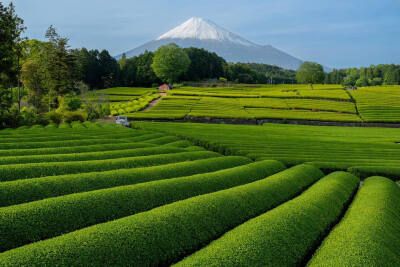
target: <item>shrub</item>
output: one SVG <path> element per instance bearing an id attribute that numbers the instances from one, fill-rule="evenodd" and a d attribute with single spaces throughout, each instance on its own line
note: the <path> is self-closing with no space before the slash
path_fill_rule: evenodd
<path id="1" fill-rule="evenodd" d="M 62 129 L 71 128 L 70 124 L 66 122 L 64 122 L 58 125 L 60 126 L 58 128 Z"/>
<path id="2" fill-rule="evenodd" d="M 0 209 L 0 217 L 5 219 L 0 221 L 0 228 L 5 230 L 4 242 L 0 242 L 0 251 L 6 250 L 43 239 L 49 238 L 95 224 L 117 219 L 144 211 L 179 200 L 228 188 L 261 179 L 284 169 L 283 164 L 275 161 L 255 163 L 208 173 L 135 185 L 118 187 L 64 196 Z M 240 164 L 250 162 L 242 158 Z M 45 221 L 45 224 L 37 224 L 38 221 Z"/>
<path id="3" fill-rule="evenodd" d="M 301 165 L 255 182 L 165 205 L 151 210 L 110 222 L 93 226 L 57 237 L 14 249 L 0 254 L 0 265 L 12 265 L 16 266 L 31 265 L 42 265 L 53 266 L 62 264 L 67 266 L 88 265 L 114 266 L 131 265 L 146 266 L 169 265 L 196 249 L 205 245 L 225 232 L 249 219 L 275 207 L 293 197 L 322 176 L 322 172 L 310 165 Z"/>
<path id="4" fill-rule="evenodd" d="M 76 96 L 71 94 L 67 94 L 62 97 L 58 97 L 58 98 L 60 104 L 58 109 L 60 112 L 69 111 L 75 111 L 81 108 L 82 104 L 82 100 Z"/>
<path id="5" fill-rule="evenodd" d="M 46 113 L 45 115 L 49 121 L 49 122 L 57 124 L 60 124 L 61 123 L 63 118 L 63 114 L 59 112 L 53 111 Z"/>
<path id="6" fill-rule="evenodd" d="M 87 113 L 81 110 L 77 110 L 79 111 L 64 111 L 63 114 L 63 121 L 66 122 L 70 123 L 71 122 L 78 121 L 82 122 L 86 121 L 87 117 Z"/>
<path id="7" fill-rule="evenodd" d="M 340 216 L 344 208 L 358 187 L 359 179 L 351 174 L 342 172 L 337 172 L 324 177 L 298 197 L 281 205 L 274 209 L 239 226 L 177 264 L 176 266 L 292 266 L 300 266 L 304 258 L 313 250 L 319 239 Z M 319 266 L 327 265 L 323 263 Z"/>
<path id="8" fill-rule="evenodd" d="M 397 184 L 386 178 L 380 177 L 371 177 L 365 180 L 349 209 L 342 220 L 333 230 L 323 242 L 308 264 L 308 266 L 400 266 L 400 259 L 398 253 L 400 249 L 400 241 L 397 229 L 400 229 L 400 190 Z"/>
<path id="9" fill-rule="evenodd" d="M 159 155 L 141 156 L 107 160 L 96 160 L 72 162 L 56 162 L 36 163 L 24 164 L 4 165 L 0 166 L 0 172 L 2 175 L 0 181 L 7 181 L 47 176 L 89 172 L 111 170 L 121 168 L 128 168 L 152 166 L 186 160 L 221 156 L 220 154 L 208 151 L 190 152 L 181 152 L 183 149 L 170 147 L 163 148 L 166 155 Z"/>
<path id="10" fill-rule="evenodd" d="M 37 115 L 34 109 L 32 108 L 25 107 L 21 109 L 20 114 L 20 124 L 23 125 L 31 125 L 35 123 L 37 118 Z"/>

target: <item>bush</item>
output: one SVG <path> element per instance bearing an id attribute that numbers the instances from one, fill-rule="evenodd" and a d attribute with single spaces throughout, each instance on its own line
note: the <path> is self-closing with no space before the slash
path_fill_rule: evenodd
<path id="1" fill-rule="evenodd" d="M 81 110 L 77 110 L 79 111 L 69 111 L 63 112 L 63 121 L 68 123 L 72 122 L 77 121 L 83 122 L 86 121 L 87 117 L 88 116 L 86 112 Z"/>
<path id="2" fill-rule="evenodd" d="M 60 112 L 69 111 L 76 111 L 81 108 L 82 104 L 82 100 L 76 96 L 71 94 L 66 94 L 66 95 L 58 97 L 59 105 L 58 111 Z"/>
<path id="3" fill-rule="evenodd" d="M 93 226 L 51 239 L 10 250 L 0 254 L 0 265 L 11 265 L 15 266 L 32 265 L 40 265 L 53 266 L 62 264 L 68 266 L 88 265 L 115 266 L 131 265 L 146 266 L 169 265 L 196 249 L 205 245 L 225 232 L 249 219 L 275 207 L 293 197 L 324 175 L 320 170 L 308 165 L 301 165 L 255 182 L 169 204 L 151 210 L 110 222 Z"/>
<path id="4" fill-rule="evenodd" d="M 52 123 L 59 124 L 61 123 L 63 118 L 63 114 L 59 112 L 53 111 L 47 113 L 44 115 L 46 115 L 48 120 Z"/>
<path id="5" fill-rule="evenodd" d="M 400 260 L 398 252 L 400 251 L 400 241 L 398 231 L 400 228 L 400 190 L 397 184 L 383 177 L 372 177 L 365 180 L 349 209 L 342 220 L 333 230 L 323 242 L 308 264 L 308 266 L 400 266 Z"/>
<path id="6" fill-rule="evenodd" d="M 239 226 L 177 264 L 176 266 L 292 266 L 300 266 L 303 261 L 318 243 L 319 239 L 340 216 L 345 207 L 358 187 L 359 179 L 351 174 L 341 172 L 337 172 L 324 177 L 298 197 L 281 205 L 274 209 Z M 320 266 L 334 266 L 322 262 Z"/>
<path id="7" fill-rule="evenodd" d="M 267 176 L 283 170 L 284 166 L 280 163 L 275 161 L 262 162 L 247 164 L 252 161 L 243 158 L 238 162 L 236 157 L 236 162 L 247 165 L 221 170 L 214 172 L 147 183 L 136 185 L 117 187 L 54 198 L 1 209 L 0 217 L 5 219 L 0 222 L 0 228 L 5 230 L 7 242 L 0 242 L 0 251 L 6 250 L 43 239 L 49 238 L 95 224 L 113 220 L 141 212 L 179 200 L 228 188 L 261 179 Z M 34 223 L 40 221 L 47 222 L 41 226 Z"/>
<path id="8" fill-rule="evenodd" d="M 20 125 L 32 125 L 36 123 L 37 115 L 34 109 L 34 108 L 25 107 L 21 109 L 20 114 Z"/>
<path id="9" fill-rule="evenodd" d="M 121 168 L 130 168 L 151 166 L 194 159 L 217 157 L 222 156 L 216 153 L 207 151 L 203 152 L 180 152 L 184 149 L 169 147 L 165 147 L 165 155 L 157 155 L 130 157 L 121 159 L 101 160 L 97 160 L 77 162 L 54 162 L 24 164 L 4 165 L 0 166 L 0 172 L 2 175 L 0 181 L 7 181 L 47 176 L 89 172 L 111 170 Z"/>

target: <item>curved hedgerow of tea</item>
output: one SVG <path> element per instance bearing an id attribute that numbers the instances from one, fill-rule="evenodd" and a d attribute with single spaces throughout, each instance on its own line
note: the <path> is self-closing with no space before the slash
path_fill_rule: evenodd
<path id="1" fill-rule="evenodd" d="M 191 175 L 202 173 L 217 171 L 222 169 L 234 167 L 238 165 L 246 164 L 252 162 L 248 158 L 234 156 L 230 157 L 215 157 L 190 161 L 185 160 L 167 164 L 149 167 L 141 168 L 120 169 L 108 171 L 84 173 L 45 177 L 30 179 L 23 179 L 15 181 L 3 182 L 0 183 L 0 207 L 18 204 L 52 197 L 113 187 L 135 184 Z"/>
<path id="2" fill-rule="evenodd" d="M 171 153 L 172 150 L 173 153 L 186 151 L 182 148 L 182 150 L 174 149 L 173 150 L 165 149 L 165 147 L 157 146 L 159 147 L 148 147 L 128 149 L 115 150 L 98 152 L 93 152 L 73 153 L 67 154 L 45 155 L 41 155 L 13 157 L 0 157 L 0 165 L 19 164 L 35 163 L 50 162 L 61 162 L 82 161 L 123 158 L 125 157 L 144 156 Z"/>
<path id="3" fill-rule="evenodd" d="M 4 208 L 0 208 L 0 228 L 4 231 L 0 244 L 0 252 L 5 250 L 62 234 L 95 224 L 109 221 L 141 212 L 176 201 L 199 195 L 208 193 L 255 181 L 281 171 L 285 168 L 282 163 L 275 161 L 264 161 L 208 173 L 172 179 L 157 181 L 135 185 L 118 187 L 53 198 Z"/>
<path id="4" fill-rule="evenodd" d="M 18 149 L 4 150 L 0 150 L 0 157 L 17 157 L 22 156 L 45 155 L 52 155 L 61 154 L 78 153 L 91 152 L 106 151 L 126 149 L 140 148 L 145 147 L 154 147 L 155 145 L 147 143 L 139 142 L 131 142 L 127 143 L 108 143 L 92 145 L 87 145 L 68 147 L 49 148 L 27 149 Z"/>
<path id="5" fill-rule="evenodd" d="M 400 266 L 400 236 L 399 232 L 400 226 L 400 189 L 396 183 L 386 178 L 380 177 L 371 177 L 365 180 L 349 209 L 342 220 L 325 239 L 320 247 L 309 262 L 307 266 Z"/>
<path id="6" fill-rule="evenodd" d="M 208 243 L 227 231 L 251 218 L 263 213 L 273 208 L 295 196 L 324 175 L 320 170 L 310 165 L 300 165 L 255 182 L 208 194 L 195 197 L 165 205 L 151 210 L 110 222 L 96 225 L 54 238 L 10 250 L 0 254 L 0 265 L 45 265 L 49 266 L 60 265 L 90 265 L 94 266 L 115 265 L 130 265 L 134 263 L 139 266 L 169 265 Z"/>
<path id="7" fill-rule="evenodd" d="M 180 262 L 176 266 L 292 266 L 300 266 L 302 262 L 318 243 L 320 238 L 328 231 L 331 225 L 336 222 L 359 185 L 359 179 L 351 174 L 343 172 L 336 172 L 322 178 L 298 197 L 293 199 L 262 215 L 248 221 L 229 232 L 202 249 Z"/>
<path id="8" fill-rule="evenodd" d="M 161 147 L 165 155 L 159 155 L 141 156 L 116 159 L 100 160 L 61 162 L 32 163 L 26 164 L 2 165 L 0 167 L 0 181 L 8 181 L 46 176 L 69 174 L 111 170 L 116 169 L 152 166 L 180 161 L 204 158 L 218 157 L 222 155 L 217 153 L 208 151 L 190 152 L 182 152 L 186 150 L 181 148 L 171 147 Z"/>

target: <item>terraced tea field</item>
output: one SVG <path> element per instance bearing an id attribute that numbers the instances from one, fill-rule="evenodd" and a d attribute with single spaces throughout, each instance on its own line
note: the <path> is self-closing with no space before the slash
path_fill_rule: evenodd
<path id="1" fill-rule="evenodd" d="M 144 112 L 124 112 L 128 118 L 136 120 L 144 119 L 163 120 L 172 120 L 183 119 L 190 120 L 196 118 L 242 119 L 251 120 L 271 119 L 320 121 L 337 122 L 374 122 L 395 123 L 400 122 L 400 114 L 396 108 L 400 102 L 400 86 L 381 86 L 360 88 L 356 91 L 343 89 L 341 85 L 315 85 L 313 91 L 306 85 L 240 85 L 232 87 L 179 87 L 168 92 L 168 96 L 163 98 L 159 104 L 151 109 Z"/>
<path id="2" fill-rule="evenodd" d="M 105 95 L 106 99 L 107 99 L 111 102 L 121 102 L 132 101 L 137 99 L 141 97 L 141 96 L 150 95 L 157 92 L 157 88 L 153 88 L 133 87 L 113 87 L 115 88 L 111 88 L 99 90 L 96 92 L 99 94 Z"/>
<path id="3" fill-rule="evenodd" d="M 364 87 L 360 88 L 356 91 L 351 91 L 351 95 L 356 101 L 359 112 L 362 119 L 368 122 L 389 122 L 400 123 L 400 86 L 378 86 L 376 87 Z"/>
<path id="4" fill-rule="evenodd" d="M 268 148 L 280 133 L 301 135 L 303 142 L 311 131 L 315 139 L 314 147 L 319 143 L 327 152 L 329 143 L 340 136 L 344 145 L 345 133 L 337 130 L 337 136 L 327 137 L 327 128 L 292 129 L 275 126 L 251 126 L 151 123 L 137 123 L 142 129 L 130 129 L 110 124 L 85 122 L 68 124 L 26 127 L 0 131 L 0 266 L 239 266 L 341 266 L 345 265 L 392 266 L 400 264 L 400 258 L 396 252 L 399 247 L 400 189 L 393 181 L 383 177 L 368 177 L 359 189 L 360 179 L 351 173 L 322 171 L 311 164 L 298 164 L 300 160 L 287 164 L 271 159 Z M 354 151 L 361 152 L 363 145 L 375 144 L 377 150 L 389 153 L 389 143 L 399 132 L 387 131 L 383 140 L 377 132 L 357 132 L 359 140 L 346 142 Z M 247 156 L 229 156 L 207 150 L 172 134 L 172 132 L 221 152 Z M 252 141 L 254 151 L 266 151 L 260 158 L 242 152 L 249 148 Z M 234 141 L 238 137 L 243 138 L 241 151 Z M 399 159 L 392 147 L 393 160 Z M 254 134 L 261 136 L 253 140 Z"/>

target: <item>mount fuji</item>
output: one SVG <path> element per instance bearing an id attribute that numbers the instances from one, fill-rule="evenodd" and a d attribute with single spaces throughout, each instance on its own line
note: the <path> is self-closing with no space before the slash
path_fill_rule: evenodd
<path id="1" fill-rule="evenodd" d="M 249 41 L 215 24 L 214 22 L 200 18 L 193 17 L 177 27 L 169 31 L 157 38 L 147 43 L 125 53 L 127 58 L 139 55 L 146 51 L 154 51 L 164 44 L 174 43 L 183 48 L 190 47 L 204 48 L 209 51 L 214 52 L 229 62 L 260 63 L 279 66 L 283 68 L 295 70 L 302 64 L 301 60 L 273 47 L 269 45 L 260 45 Z M 115 58 L 121 58 L 122 54 Z"/>

